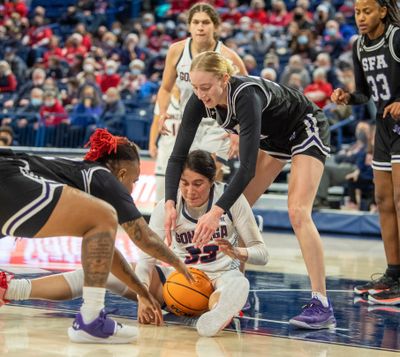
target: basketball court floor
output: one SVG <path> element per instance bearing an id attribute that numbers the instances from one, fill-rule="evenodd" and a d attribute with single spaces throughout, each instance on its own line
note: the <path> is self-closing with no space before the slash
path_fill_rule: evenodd
<path id="1" fill-rule="evenodd" d="M 333 303 L 338 324 L 336 329 L 319 331 L 299 330 L 289 326 L 288 321 L 309 300 L 309 284 L 301 254 L 294 236 L 290 234 L 264 232 L 263 236 L 270 252 L 270 263 L 261 269 L 249 266 L 247 274 L 251 284 L 250 301 L 251 309 L 215 338 L 200 338 L 193 326 L 194 320 L 165 315 L 165 327 L 139 326 L 139 337 L 135 343 L 128 345 L 78 345 L 69 342 L 66 331 L 81 303 L 80 299 L 66 302 L 27 301 L 22 303 L 10 303 L 0 308 L 0 356 L 96 356 L 204 356 L 208 357 L 231 356 L 353 356 L 390 356 L 400 352 L 400 306 L 396 307 L 370 305 L 353 295 L 352 288 L 355 281 L 369 280 L 371 273 L 384 272 L 385 264 L 382 241 L 372 238 L 323 237 L 325 251 L 328 293 Z M 15 240 L 8 238 L 0 240 L 0 269 L 16 273 L 17 277 L 33 277 L 57 271 L 71 270 L 80 264 L 80 239 L 68 237 L 40 240 Z M 118 309 L 113 313 L 122 321 L 137 326 L 135 303 L 108 293 L 106 305 L 110 309 Z M 129 260 L 136 260 L 136 250 L 123 233 L 119 233 L 117 246 Z"/>

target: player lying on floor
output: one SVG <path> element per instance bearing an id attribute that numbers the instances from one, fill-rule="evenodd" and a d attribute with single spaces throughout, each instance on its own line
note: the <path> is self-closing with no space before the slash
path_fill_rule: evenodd
<path id="1" fill-rule="evenodd" d="M 214 181 L 216 169 L 212 156 L 205 151 L 197 150 L 190 153 L 185 163 L 180 185 L 177 209 L 178 218 L 175 232 L 173 236 L 172 249 L 188 266 L 192 266 L 206 273 L 212 281 L 215 297 L 209 300 L 217 301 L 212 308 L 198 319 L 196 327 L 201 336 L 212 336 L 218 333 L 245 304 L 249 291 L 249 282 L 239 270 L 240 261 L 264 266 L 268 259 L 268 253 L 250 207 L 243 195 L 237 201 L 220 219 L 220 224 L 211 243 L 199 250 L 191 241 L 198 218 L 208 210 L 223 193 L 225 185 Z M 79 297 L 82 293 L 83 279 L 82 270 L 30 280 L 30 284 L 24 284 L 24 290 L 17 287 L 19 280 L 15 279 L 11 280 L 4 298 L 12 300 L 39 299 L 59 300 Z M 162 283 L 175 268 L 158 265 L 156 259 L 140 251 L 135 271 L 141 281 L 148 286 L 150 291 L 160 304 L 164 303 L 162 295 Z M 164 201 L 160 201 L 151 216 L 150 227 L 160 236 L 165 238 L 164 223 Z M 135 294 L 116 278 L 110 274 L 106 287 L 114 293 L 136 300 Z M 150 316 L 142 307 L 139 299 L 138 308 L 138 322 L 161 324 L 161 317 L 157 315 Z M 246 246 L 242 248 L 237 247 L 238 234 L 242 237 Z"/>

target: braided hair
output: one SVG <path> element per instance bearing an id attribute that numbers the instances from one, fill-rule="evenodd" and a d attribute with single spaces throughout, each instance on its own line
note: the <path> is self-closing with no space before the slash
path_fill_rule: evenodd
<path id="1" fill-rule="evenodd" d="M 387 9 L 387 13 L 383 21 L 384 21 L 386 26 L 390 25 L 391 24 L 395 26 L 400 27 L 400 10 L 398 6 L 397 5 L 397 1 L 395 0 L 376 0 L 378 4 L 382 7 L 386 7 Z"/>
<path id="2" fill-rule="evenodd" d="M 122 161 L 140 162 L 139 154 L 136 145 L 125 137 L 115 136 L 110 133 L 105 129 L 96 129 L 94 133 L 90 136 L 89 142 L 85 144 L 85 147 L 91 147 L 84 158 L 85 161 L 89 161 L 101 163 L 107 165 L 113 170 L 116 168 L 117 162 Z"/>

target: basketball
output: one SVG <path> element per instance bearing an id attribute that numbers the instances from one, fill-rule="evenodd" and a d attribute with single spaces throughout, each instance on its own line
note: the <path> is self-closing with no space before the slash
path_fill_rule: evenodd
<path id="1" fill-rule="evenodd" d="M 176 271 L 169 276 L 163 287 L 163 297 L 166 304 L 171 312 L 178 316 L 185 316 L 189 317 L 198 316 L 208 310 L 209 298 L 214 289 L 210 280 L 204 272 L 194 268 L 188 268 L 194 278 L 195 282 L 191 284 L 187 281 L 184 275 Z"/>

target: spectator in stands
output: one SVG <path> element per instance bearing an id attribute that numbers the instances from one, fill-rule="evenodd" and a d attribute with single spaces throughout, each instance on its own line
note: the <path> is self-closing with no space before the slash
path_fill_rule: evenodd
<path id="1" fill-rule="evenodd" d="M 248 47 L 253 37 L 253 33 L 251 29 L 252 23 L 251 17 L 245 16 L 240 19 L 239 24 L 240 31 L 237 31 L 234 38 L 236 43 L 237 43 L 238 47 L 242 47 L 246 52 L 248 49 Z"/>
<path id="2" fill-rule="evenodd" d="M 48 51 L 44 53 L 43 58 L 43 64 L 47 67 L 49 59 L 52 56 L 59 57 L 57 58 L 63 59 L 65 54 L 61 48 L 59 46 L 59 38 L 56 36 L 52 36 L 49 41 L 48 47 Z"/>
<path id="3" fill-rule="evenodd" d="M 307 17 L 306 15 L 306 11 L 303 7 L 299 6 L 297 6 L 293 11 L 293 19 L 298 25 L 300 30 L 312 29 L 313 26 L 311 22 Z"/>
<path id="4" fill-rule="evenodd" d="M 90 33 L 88 32 L 84 23 L 78 23 L 75 28 L 75 33 L 77 33 L 81 35 L 82 37 L 82 44 L 86 49 L 88 53 L 91 49 L 92 45 L 92 38 Z"/>
<path id="5" fill-rule="evenodd" d="M 253 55 L 249 54 L 248 54 L 243 57 L 243 62 L 247 71 L 249 75 L 259 75 L 259 71 L 257 68 L 257 64 L 256 60 Z"/>
<path id="6" fill-rule="evenodd" d="M 1 140 L 3 144 L 2 146 L 11 146 L 13 145 L 14 137 L 14 133 L 11 127 L 9 126 L 0 126 L 0 140 Z"/>
<path id="7" fill-rule="evenodd" d="M 60 58 L 56 56 L 50 56 L 48 62 L 48 67 L 46 72 L 47 76 L 56 80 L 60 80 L 65 77 L 64 76 L 64 68 L 61 63 Z"/>
<path id="8" fill-rule="evenodd" d="M 313 82 L 304 88 L 304 95 L 322 109 L 325 105 L 329 103 L 331 95 L 333 91 L 333 87 L 327 80 L 326 76 L 326 72 L 324 68 L 316 68 L 313 72 Z"/>
<path id="9" fill-rule="evenodd" d="M 329 187 L 341 185 L 342 186 L 346 185 L 347 175 L 348 175 L 357 169 L 357 161 L 359 157 L 364 155 L 371 137 L 371 128 L 369 124 L 365 122 L 359 122 L 356 129 L 356 135 L 355 133 L 356 140 L 352 145 L 335 154 L 334 161 L 327 161 L 324 170 L 314 203 L 314 208 L 329 208 L 328 195 Z"/>
<path id="10" fill-rule="evenodd" d="M 66 89 L 62 89 L 60 93 L 63 106 L 68 111 L 70 111 L 74 105 L 76 105 L 78 101 L 79 86 L 79 82 L 76 78 L 72 77 L 74 78 L 68 78 L 67 82 L 67 86 Z"/>
<path id="11" fill-rule="evenodd" d="M 287 86 L 295 89 L 303 93 L 304 88 L 303 87 L 302 82 L 302 78 L 300 73 L 291 73 L 288 80 Z"/>
<path id="12" fill-rule="evenodd" d="M 334 87 L 338 87 L 339 83 L 336 72 L 338 72 L 337 71 L 336 67 L 332 65 L 332 63 L 331 58 L 329 54 L 324 52 L 322 52 L 318 54 L 314 63 L 314 68 L 323 68 L 326 72 L 327 81 Z"/>
<path id="13" fill-rule="evenodd" d="M 273 81 L 275 82 L 277 77 L 276 71 L 272 68 L 265 68 L 261 70 L 260 76 L 263 78 L 268 80 Z"/>
<path id="14" fill-rule="evenodd" d="M 131 61 L 135 59 L 139 59 L 143 61 L 147 56 L 146 51 L 138 45 L 139 41 L 139 39 L 138 35 L 134 33 L 130 33 L 126 38 L 120 53 L 120 60 L 122 65 L 127 66 L 129 65 Z"/>
<path id="15" fill-rule="evenodd" d="M 65 44 L 65 48 L 63 50 L 63 58 L 67 61 L 69 65 L 73 65 L 77 54 L 81 55 L 83 57 L 86 55 L 87 51 L 85 47 L 82 43 L 83 39 L 82 37 L 83 36 L 78 33 L 73 33 L 67 40 Z"/>
<path id="16" fill-rule="evenodd" d="M 261 23 L 263 24 L 267 24 L 268 22 L 268 14 L 266 10 L 265 9 L 265 4 L 264 0 L 252 0 L 250 4 L 250 9 L 246 12 L 246 16 L 249 17 L 252 21 L 256 21 Z"/>
<path id="17" fill-rule="evenodd" d="M 270 52 L 266 54 L 264 58 L 264 67 L 269 68 L 273 68 L 279 77 L 280 71 L 280 67 L 279 58 L 274 52 Z"/>
<path id="18" fill-rule="evenodd" d="M 14 120 L 13 125 L 19 128 L 23 128 L 31 124 L 33 125 L 38 122 L 39 117 L 38 114 L 43 104 L 43 95 L 44 93 L 42 89 L 38 88 L 33 88 L 31 91 L 30 99 L 29 103 L 25 106 L 18 108 L 17 113 L 19 116 Z M 22 113 L 27 114 L 26 117 L 22 116 Z"/>
<path id="19" fill-rule="evenodd" d="M 42 56 L 45 51 L 45 49 L 49 42 L 53 34 L 51 28 L 45 24 L 45 20 L 43 16 L 36 15 L 31 22 L 31 26 L 28 30 L 22 41 L 23 44 L 29 46 L 31 50 L 29 51 L 27 62 L 28 66 L 32 66 L 36 62 L 37 58 Z"/>
<path id="20" fill-rule="evenodd" d="M 4 103 L 4 107 L 10 108 L 14 106 L 23 106 L 28 104 L 31 91 L 34 88 L 42 88 L 46 77 L 45 71 L 41 68 L 35 68 L 32 74 L 32 80 L 29 81 L 22 85 L 19 89 L 15 100 L 9 100 Z"/>
<path id="21" fill-rule="evenodd" d="M 339 30 L 339 24 L 334 20 L 329 20 L 326 24 L 322 44 L 323 50 L 331 55 L 331 58 L 334 60 L 340 56 L 345 48 L 345 43 Z"/>
<path id="22" fill-rule="evenodd" d="M 122 116 L 124 116 L 126 112 L 125 106 L 120 97 L 120 94 L 117 88 L 111 87 L 107 91 L 104 97 L 105 105 L 101 114 L 100 119 L 105 127 L 112 133 L 115 135 L 119 135 L 123 133 L 123 120 Z"/>
<path id="23" fill-rule="evenodd" d="M 47 127 L 56 126 L 62 123 L 66 123 L 68 117 L 66 112 L 61 103 L 57 100 L 56 92 L 52 91 L 46 91 L 43 95 L 43 104 L 40 109 L 40 115 L 42 123 Z"/>
<path id="24" fill-rule="evenodd" d="M 357 29 L 353 24 L 349 23 L 346 22 L 346 20 L 345 16 L 342 12 L 338 11 L 335 15 L 334 19 L 339 25 L 339 30 L 341 35 L 344 40 L 344 43 L 348 43 L 348 42 L 352 36 L 357 34 Z"/>
<path id="25" fill-rule="evenodd" d="M 103 74 L 99 76 L 97 81 L 99 85 L 102 92 L 103 93 L 105 93 L 109 88 L 114 87 L 118 87 L 119 84 L 121 79 L 120 75 L 117 72 L 118 66 L 117 62 L 116 62 L 112 60 L 108 60 L 105 65 L 105 69 Z"/>
<path id="26" fill-rule="evenodd" d="M 0 62 L 0 93 L 13 93 L 16 91 L 17 85 L 17 81 L 14 75 L 11 70 L 9 63 L 3 60 L 1 61 Z"/>
<path id="27" fill-rule="evenodd" d="M 263 25 L 259 22 L 255 22 L 253 25 L 253 36 L 252 36 L 248 46 L 249 53 L 256 58 L 261 58 L 262 63 L 262 59 L 268 51 L 271 46 L 273 42 L 272 36 L 265 31 Z"/>
<path id="28" fill-rule="evenodd" d="M 313 26 L 315 31 L 318 36 L 322 36 L 324 32 L 327 23 L 329 19 L 329 7 L 325 4 L 321 4 L 319 5 L 318 5 L 314 14 L 314 26 Z"/>
<path id="29" fill-rule="evenodd" d="M 241 12 L 239 11 L 238 6 L 239 4 L 237 0 L 228 0 L 227 3 L 227 8 L 222 10 L 221 16 L 221 20 L 224 22 L 229 22 L 233 24 L 238 24 L 242 16 L 243 16 Z"/>
<path id="30" fill-rule="evenodd" d="M 291 15 L 287 10 L 285 2 L 281 0 L 272 0 L 272 9 L 269 15 L 268 20 L 268 24 L 271 25 L 279 27 L 284 27 L 288 26 L 292 19 Z"/>
<path id="31" fill-rule="evenodd" d="M 373 147 L 370 145 L 360 152 L 356 161 L 356 169 L 352 172 L 346 175 L 348 193 L 350 200 L 345 208 L 350 209 L 369 211 L 372 204 L 374 204 L 374 185 L 373 180 L 372 157 Z M 367 203 L 363 206 L 363 201 Z"/>
<path id="32" fill-rule="evenodd" d="M 86 74 L 90 74 L 94 75 L 94 78 L 99 75 L 99 74 L 98 70 L 101 69 L 99 65 L 93 57 L 86 57 L 84 60 L 81 72 L 77 74 L 76 79 L 80 82 L 78 83 L 83 84 L 86 80 Z"/>
<path id="33" fill-rule="evenodd" d="M 140 92 L 141 88 L 147 80 L 144 74 L 145 66 L 144 62 L 138 59 L 134 59 L 129 65 L 129 72 L 126 72 L 122 78 L 120 83 L 118 87 L 120 93 L 125 97 L 131 97 L 131 98 L 135 97 L 140 96 Z"/>
<path id="34" fill-rule="evenodd" d="M 315 43 L 313 33 L 309 30 L 299 30 L 297 37 L 294 38 L 291 45 L 291 50 L 293 55 L 297 54 L 301 56 L 306 64 L 309 64 L 315 61 L 317 55 L 317 51 L 315 47 Z"/>
<path id="35" fill-rule="evenodd" d="M 101 99 L 98 93 L 92 85 L 85 85 L 82 89 L 80 94 L 79 101 L 72 111 L 70 115 L 71 121 L 71 125 L 83 127 L 87 127 L 89 125 L 95 124 L 102 111 Z"/>
<path id="36" fill-rule="evenodd" d="M 280 84 L 287 85 L 288 85 L 289 79 L 292 74 L 295 73 L 299 74 L 301 77 L 301 87 L 303 88 L 310 84 L 311 80 L 309 73 L 305 67 L 303 59 L 298 55 L 294 55 L 290 57 L 288 64 L 284 69 L 282 74 L 280 78 Z"/>
<path id="37" fill-rule="evenodd" d="M 224 43 L 229 39 L 233 38 L 234 34 L 234 27 L 231 22 L 226 21 L 221 23 L 220 28 L 219 35 L 219 39 Z"/>
<path id="38" fill-rule="evenodd" d="M 63 13 L 58 21 L 59 24 L 66 27 L 71 28 L 77 25 L 80 21 L 80 17 L 81 17 L 76 6 L 68 6 L 65 13 Z"/>
<path id="39" fill-rule="evenodd" d="M 22 83 L 26 80 L 27 74 L 27 66 L 23 59 L 18 55 L 16 53 L 16 49 L 11 47 L 6 47 L 5 50 L 4 54 L 4 58 L 9 64 L 11 68 L 12 73 L 14 74 L 16 78 L 18 83 Z M 0 41 L 1 43 L 1 38 Z"/>

